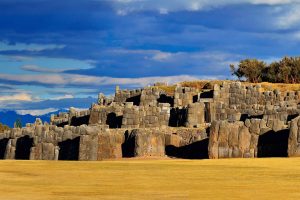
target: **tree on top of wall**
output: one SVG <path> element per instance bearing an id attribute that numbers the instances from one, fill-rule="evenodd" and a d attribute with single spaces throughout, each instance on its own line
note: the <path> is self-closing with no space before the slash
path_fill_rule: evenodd
<path id="1" fill-rule="evenodd" d="M 14 124 L 14 127 L 17 128 L 22 128 L 22 124 L 21 119 L 17 119 Z"/>
<path id="2" fill-rule="evenodd" d="M 246 79 L 247 81 L 255 83 L 265 81 L 263 82 L 284 83 L 300 83 L 300 57 L 285 57 L 279 61 L 275 61 L 268 65 L 265 62 L 254 59 L 246 59 L 239 62 L 237 68 L 231 64 L 230 69 L 233 75 L 237 76 L 238 80 Z"/>

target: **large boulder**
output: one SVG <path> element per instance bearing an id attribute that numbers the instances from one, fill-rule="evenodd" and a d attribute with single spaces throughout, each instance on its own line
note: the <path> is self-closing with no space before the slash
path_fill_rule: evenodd
<path id="1" fill-rule="evenodd" d="M 161 131 L 152 129 L 134 129 L 127 137 L 125 142 L 124 147 L 127 146 L 127 150 L 126 148 L 122 149 L 125 151 L 134 151 L 132 152 L 123 152 L 129 155 L 131 155 L 135 157 L 161 157 L 165 156 L 165 135 Z"/>
<path id="2" fill-rule="evenodd" d="M 82 135 L 80 138 L 79 156 L 79 160 L 84 161 L 89 161 L 87 160 L 94 161 L 98 159 L 98 149 L 99 137 L 101 136 L 89 135 Z"/>
<path id="3" fill-rule="evenodd" d="M 254 153 L 250 154 L 251 135 L 248 128 L 242 122 L 238 122 L 230 123 L 227 121 L 214 121 L 211 126 L 210 130 L 209 145 L 209 158 L 213 159 L 222 158 L 232 158 L 253 157 Z"/>
<path id="4" fill-rule="evenodd" d="M 124 135 L 117 132 L 113 132 L 107 131 L 108 132 L 103 132 L 98 134 L 98 155 L 97 160 L 110 159 L 115 159 L 122 158 L 122 144 L 124 140 Z"/>

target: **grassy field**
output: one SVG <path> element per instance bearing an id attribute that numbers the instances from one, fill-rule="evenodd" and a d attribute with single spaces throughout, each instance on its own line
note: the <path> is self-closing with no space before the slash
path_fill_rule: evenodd
<path id="1" fill-rule="evenodd" d="M 87 199 L 198 199 L 279 199 L 283 200 L 300 198 L 300 159 L 292 158 L 287 158 L 283 159 L 240 159 L 218 160 L 131 160 L 88 162 L 23 161 L 0 161 L 0 199 L 7 200 L 30 199 L 34 200 L 53 199 L 57 200 L 64 199 L 68 200 Z"/>

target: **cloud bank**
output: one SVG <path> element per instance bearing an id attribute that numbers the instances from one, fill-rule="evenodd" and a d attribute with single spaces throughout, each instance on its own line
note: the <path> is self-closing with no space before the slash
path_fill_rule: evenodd
<path id="1" fill-rule="evenodd" d="M 227 1 L 221 0 L 213 0 L 215 1 L 207 0 L 171 0 L 173 1 L 167 0 L 114 0 L 114 4 L 118 14 L 124 15 L 130 12 L 147 10 L 151 10 L 158 11 L 162 14 L 166 14 L 169 12 L 173 12 L 185 10 L 188 11 L 198 11 L 206 9 L 211 9 L 222 6 L 227 6 L 241 4 L 265 5 L 282 5 L 293 4 L 297 4 L 300 2 L 297 0 L 225 0 Z"/>

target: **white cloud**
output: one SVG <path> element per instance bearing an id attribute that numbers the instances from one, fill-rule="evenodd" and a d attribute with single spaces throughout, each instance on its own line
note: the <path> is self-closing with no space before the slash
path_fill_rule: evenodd
<path id="1" fill-rule="evenodd" d="M 0 96 L 0 101 L 33 101 L 33 97 L 30 95 L 25 93 L 21 93 L 21 94 L 8 95 L 4 96 Z"/>
<path id="2" fill-rule="evenodd" d="M 161 61 L 169 59 L 172 55 L 173 54 L 166 52 L 162 52 L 158 51 L 156 52 L 155 52 L 152 58 L 152 59 L 157 61 Z"/>
<path id="3" fill-rule="evenodd" d="M 16 110 L 17 114 L 22 115 L 31 114 L 29 115 L 35 116 L 39 116 L 44 115 L 49 113 L 58 111 L 58 109 L 52 108 L 46 108 L 48 109 L 32 110 Z"/>
<path id="4" fill-rule="evenodd" d="M 168 9 L 164 8 L 160 8 L 159 11 L 160 14 L 168 14 L 169 10 L 168 12 Z"/>
<path id="5" fill-rule="evenodd" d="M 209 69 L 210 73 L 213 74 L 217 72 L 219 73 L 226 74 L 226 70 L 229 74 L 229 65 L 238 61 L 244 58 L 244 56 L 225 52 L 215 51 L 193 52 L 165 52 L 157 50 L 118 50 L 121 52 L 127 54 L 133 54 L 144 55 L 144 57 L 147 61 L 146 62 L 150 63 L 154 66 L 169 67 L 169 70 L 176 67 L 177 69 L 182 68 L 182 71 L 185 71 L 184 67 L 188 66 L 191 69 L 200 70 L 195 73 L 200 74 L 206 70 L 204 69 Z"/>
<path id="6" fill-rule="evenodd" d="M 74 98 L 74 96 L 69 94 L 67 94 L 63 96 L 60 96 L 56 97 L 50 99 L 52 100 L 59 100 L 66 99 L 70 99 Z"/>
<path id="7" fill-rule="evenodd" d="M 199 63 L 202 61 L 203 64 L 204 59 L 211 62 L 215 62 L 215 63 L 221 65 L 224 61 L 228 61 L 233 62 L 240 59 L 242 57 L 239 55 L 223 52 L 214 51 L 194 52 L 166 52 L 158 50 L 144 50 L 138 49 L 140 50 L 118 49 L 114 49 L 109 51 L 110 53 L 125 54 L 131 54 L 144 55 L 146 59 L 151 60 L 162 62 L 170 62 L 179 63 L 179 61 L 186 62 L 184 63 L 190 62 Z"/>
<path id="8" fill-rule="evenodd" d="M 90 109 L 88 108 L 79 108 L 75 107 L 71 107 L 69 108 L 65 108 L 65 110 L 70 110 L 70 108 L 71 108 L 79 112 L 81 111 L 85 111 Z"/>
<path id="9" fill-rule="evenodd" d="M 205 68 L 210 69 L 211 74 L 217 74 L 226 70 L 229 72 L 228 68 L 229 64 L 234 63 L 242 58 L 240 57 L 242 56 L 223 52 L 165 52 L 157 50 L 140 50 L 118 49 L 112 49 L 105 53 L 116 55 L 117 56 L 121 54 L 126 57 L 131 56 L 135 57 L 139 56 L 151 66 L 162 68 L 169 67 L 165 70 L 171 70 L 176 68 L 178 73 L 182 67 L 189 67 L 185 71 L 189 74 L 194 74 L 192 75 L 184 75 L 168 76 L 158 76 L 134 78 L 116 78 L 104 76 L 100 77 L 98 76 L 61 73 L 57 73 L 60 71 L 50 70 L 51 72 L 58 72 L 56 73 L 47 73 L 49 70 L 45 70 L 37 66 L 26 66 L 26 69 L 31 70 L 35 70 L 46 73 L 41 74 L 25 74 L 21 75 L 17 74 L 12 74 L 0 73 L 0 80 L 7 82 L 26 85 L 50 85 L 58 87 L 73 86 L 91 86 L 93 87 L 109 85 L 130 85 L 138 87 L 142 87 L 153 83 L 162 81 L 172 83 L 188 80 L 193 80 L 203 78 L 198 76 L 204 71 Z M 72 98 L 72 95 L 65 95 L 65 96 L 55 98 L 57 99 L 68 98 Z M 205 76 L 204 78 L 212 79 L 216 76 Z M 206 72 L 205 75 L 210 74 Z"/>
<path id="10" fill-rule="evenodd" d="M 217 8 L 223 6 L 243 4 L 262 5 L 268 5 L 273 7 L 273 11 L 278 11 L 271 16 L 275 19 L 271 23 L 275 25 L 276 28 L 283 29 L 287 29 L 293 27 L 299 27 L 300 21 L 300 0 L 130 0 L 126 1 L 118 0 L 114 0 L 114 5 L 116 12 L 120 15 L 125 15 L 132 12 L 145 11 L 156 11 L 162 14 L 168 14 L 169 12 L 186 11 L 198 11 Z"/>
<path id="11" fill-rule="evenodd" d="M 85 86 L 89 85 L 92 86 L 115 85 L 125 85 L 144 86 L 158 82 L 162 82 L 160 81 L 172 83 L 184 81 L 189 80 L 195 80 L 200 77 L 194 76 L 185 75 L 173 76 L 155 76 L 151 77 L 131 78 L 122 78 L 102 77 L 82 75 L 75 75 L 67 74 L 63 75 L 57 74 L 59 75 L 51 75 L 47 74 L 43 75 L 18 75 L 4 74 L 0 74 L 0 79 L 6 81 L 11 81 L 18 82 L 18 84 L 24 84 L 24 85 L 32 83 L 40 84 L 55 85 L 70 85 Z M 24 95 L 19 97 L 24 99 L 30 100 L 29 96 Z M 4 98 L 8 100 L 12 97 L 8 96 Z M 72 96 L 67 96 L 70 97 Z"/>
<path id="12" fill-rule="evenodd" d="M 65 47 L 65 45 L 49 44 L 43 44 L 45 45 L 40 44 L 36 44 L 30 43 L 32 44 L 19 43 L 11 44 L 7 42 L 0 42 L 0 52 L 3 51 L 39 51 L 48 50 L 61 49 Z"/>
<path id="13" fill-rule="evenodd" d="M 300 40 L 300 31 L 295 31 L 297 32 L 292 33 L 292 38 L 297 39 L 295 40 Z"/>
<path id="14" fill-rule="evenodd" d="M 240 4 L 252 4 L 257 5 L 261 4 L 268 5 L 279 5 L 292 4 L 299 3 L 299 0 L 225 0 L 168 0 L 114 0 L 114 5 L 116 9 L 118 14 L 125 15 L 128 13 L 135 11 L 150 10 L 154 10 L 159 12 L 162 14 L 166 14 L 170 12 L 185 10 L 192 11 L 197 11 L 205 9 L 209 9 L 221 6 Z"/>
<path id="15" fill-rule="evenodd" d="M 25 65 L 21 67 L 21 69 L 26 71 L 37 72 L 52 73 L 60 73 L 65 71 L 67 69 L 53 69 L 45 68 L 35 65 Z"/>
<path id="16" fill-rule="evenodd" d="M 276 25 L 277 23 L 277 27 L 281 29 L 288 29 L 294 27 L 299 26 L 300 22 L 300 14 L 299 10 L 300 8 L 300 4 L 298 4 L 288 9 L 288 11 L 281 14 L 275 22 Z"/>
<path id="17" fill-rule="evenodd" d="M 21 74 L 23 75 L 15 74 L 0 74 L 0 79 L 8 81 L 18 82 L 23 83 L 29 84 L 30 83 L 38 83 L 43 84 L 56 85 L 65 84 L 69 81 L 65 80 L 65 79 L 63 75 L 51 75 L 47 74 L 43 75 L 29 75 Z"/>
<path id="18" fill-rule="evenodd" d="M 65 69 L 59 68 L 61 69 L 55 68 L 51 68 L 43 67 L 36 65 L 25 65 L 20 67 L 22 68 L 20 69 L 27 71 L 33 72 L 46 73 L 62 73 L 69 70 L 75 70 L 79 68 L 63 68 Z M 82 67 L 78 69 L 88 69 L 91 67 L 85 67 L 87 68 Z"/>
<path id="19" fill-rule="evenodd" d="M 277 5 L 288 4 L 299 3 L 299 0 L 247 0 L 249 1 L 245 1 L 247 2 L 255 4 L 262 4 L 273 5 Z"/>

